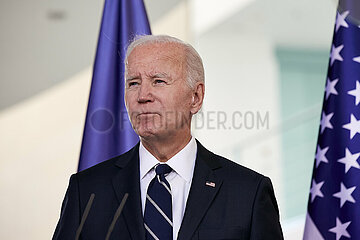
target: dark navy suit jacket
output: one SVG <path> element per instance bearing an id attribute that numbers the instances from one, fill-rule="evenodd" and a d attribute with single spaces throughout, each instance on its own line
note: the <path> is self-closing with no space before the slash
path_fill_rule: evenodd
<path id="1" fill-rule="evenodd" d="M 278 208 L 270 179 L 264 176 L 213 153 L 204 148 L 198 141 L 198 149 L 193 178 L 182 223 L 178 236 L 178 240 L 194 240 L 198 239 L 213 240 L 238 239 L 250 239 L 254 240 L 267 239 L 272 240 L 283 239 L 279 218 Z M 74 239 L 76 231 L 80 223 L 81 217 L 91 194 L 95 192 L 95 199 L 83 228 L 80 239 L 87 240 L 100 240 L 104 239 L 116 211 L 125 193 L 129 194 L 127 201 L 111 235 L 110 239 L 127 240 L 145 240 L 145 232 L 143 221 L 140 192 L 139 161 L 138 151 L 139 143 L 134 148 L 126 153 L 71 176 L 70 181 L 61 210 L 61 215 L 54 234 L 53 239 L 60 240 Z M 205 182 L 213 182 L 216 186 L 210 186 Z"/>

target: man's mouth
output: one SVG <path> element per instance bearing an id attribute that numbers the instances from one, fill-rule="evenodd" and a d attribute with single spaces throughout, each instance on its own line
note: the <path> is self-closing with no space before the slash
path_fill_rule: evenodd
<path id="1" fill-rule="evenodd" d="M 155 112 L 140 112 L 142 113 L 138 113 L 137 116 L 137 117 L 141 117 L 144 116 L 144 117 L 148 116 L 157 115 L 161 115 L 159 113 Z"/>

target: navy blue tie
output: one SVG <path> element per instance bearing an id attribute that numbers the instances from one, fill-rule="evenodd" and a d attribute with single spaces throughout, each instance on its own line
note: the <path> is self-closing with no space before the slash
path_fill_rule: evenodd
<path id="1" fill-rule="evenodd" d="M 144 217 L 144 224 L 146 231 L 146 240 L 171 240 L 173 237 L 172 208 L 172 200 L 170 184 L 168 182 L 164 177 L 173 170 L 166 164 L 158 164 L 155 169 L 156 175 L 149 185 L 147 192 L 145 208 Z"/>

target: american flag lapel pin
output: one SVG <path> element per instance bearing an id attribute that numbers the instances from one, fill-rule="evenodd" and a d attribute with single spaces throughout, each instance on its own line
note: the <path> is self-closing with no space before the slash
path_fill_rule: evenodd
<path id="1" fill-rule="evenodd" d="M 208 186 L 213 187 L 215 187 L 216 186 L 214 182 L 208 181 L 207 180 L 205 184 Z"/>

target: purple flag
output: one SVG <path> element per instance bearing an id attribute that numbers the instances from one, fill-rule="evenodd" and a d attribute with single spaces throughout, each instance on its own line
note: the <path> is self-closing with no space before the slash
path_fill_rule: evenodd
<path id="1" fill-rule="evenodd" d="M 353 239 L 360 240 L 360 122 L 360 53 L 359 0 L 340 0 L 337 15 L 327 77 L 317 146 L 309 199 L 304 236 L 305 240 L 330 239 L 338 240 Z"/>
<path id="2" fill-rule="evenodd" d="M 83 136 L 82 144 L 78 169 L 80 171 L 125 152 L 134 146 L 139 140 L 132 128 L 127 115 L 124 100 L 124 60 L 127 46 L 136 35 L 144 35 L 151 34 L 150 28 L 143 0 L 106 0 L 104 7 L 102 20 L 93 72 L 93 75 Z"/>

